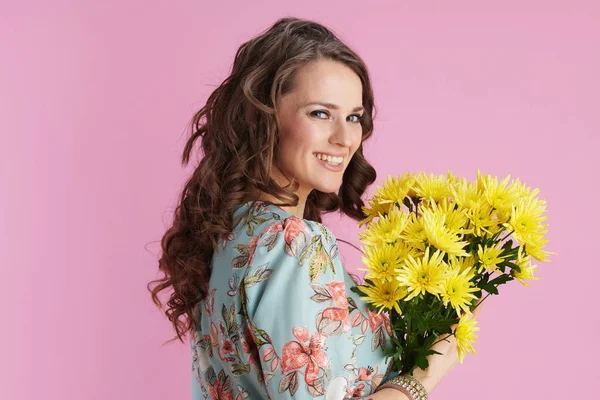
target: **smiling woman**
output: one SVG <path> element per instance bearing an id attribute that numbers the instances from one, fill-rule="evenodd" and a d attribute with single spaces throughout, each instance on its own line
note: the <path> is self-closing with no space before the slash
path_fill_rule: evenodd
<path id="1" fill-rule="evenodd" d="M 159 269 L 165 276 L 147 285 L 156 304 L 162 308 L 158 293 L 168 288 L 171 292 L 165 311 L 180 340 L 189 335 L 192 356 L 191 367 L 193 399 L 253 399 L 310 398 L 341 399 L 368 395 L 375 399 L 408 399 L 398 387 L 375 390 L 395 373 L 385 359 L 384 350 L 390 342 L 390 323 L 385 314 L 378 315 L 367 308 L 365 302 L 349 289 L 357 284 L 341 263 L 335 236 L 321 221 L 321 214 L 338 210 L 356 220 L 364 220 L 362 194 L 375 181 L 376 172 L 363 156 L 362 145 L 372 135 L 374 103 L 372 89 L 366 66 L 360 57 L 325 27 L 315 22 L 294 18 L 282 18 L 262 34 L 241 45 L 237 52 L 231 74 L 209 97 L 205 106 L 194 116 L 192 133 L 183 151 L 183 163 L 187 165 L 196 140 L 201 139 L 202 159 L 183 189 L 172 226 L 163 237 Z"/>
<path id="2" fill-rule="evenodd" d="M 328 193 L 337 192 L 342 184 L 342 173 L 361 144 L 363 132 L 361 124 L 362 114 L 356 114 L 356 110 L 363 110 L 362 103 L 363 92 L 361 80 L 357 74 L 343 63 L 326 59 L 319 59 L 309 63 L 298 69 L 293 79 L 291 91 L 281 97 L 279 104 L 279 145 L 275 153 L 274 178 L 283 184 L 291 177 L 295 178 L 299 185 L 296 194 L 299 198 L 299 204 L 293 210 L 298 217 L 302 218 L 305 200 L 313 190 Z M 310 99 L 325 99 L 321 102 L 315 102 Z"/>

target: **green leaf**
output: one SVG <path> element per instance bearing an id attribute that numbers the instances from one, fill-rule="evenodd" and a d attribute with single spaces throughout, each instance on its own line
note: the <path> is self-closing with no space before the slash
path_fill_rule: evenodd
<path id="1" fill-rule="evenodd" d="M 360 290 L 358 286 L 353 286 L 349 289 L 353 292 L 361 296 L 363 296 L 364 295 L 362 291 Z"/>
<path id="2" fill-rule="evenodd" d="M 215 372 L 213 367 L 211 365 L 205 373 L 205 378 L 208 383 L 209 383 L 212 387 L 217 379 L 217 376 Z"/>
<path id="3" fill-rule="evenodd" d="M 309 265 L 309 272 L 310 282 L 312 282 L 317 279 L 318 279 L 321 273 L 322 268 L 319 262 L 318 261 L 318 257 L 315 256 L 311 258 Z"/>
<path id="4" fill-rule="evenodd" d="M 232 263 L 232 267 L 235 268 L 242 268 L 247 265 L 249 258 L 249 256 L 245 255 L 241 255 L 243 256 L 238 256 L 233 259 Z"/>
<path id="5" fill-rule="evenodd" d="M 306 245 L 300 254 L 299 258 L 299 262 L 301 266 L 304 262 L 304 260 L 312 255 L 314 245 L 320 237 L 320 235 L 316 235 L 312 237 L 310 244 Z"/>
<path id="6" fill-rule="evenodd" d="M 505 264 L 509 267 L 517 272 L 521 272 L 521 268 L 516 264 L 512 262 L 508 261 L 506 261 Z"/>
<path id="7" fill-rule="evenodd" d="M 497 295 L 498 293 L 498 291 L 495 286 L 488 283 L 484 284 L 480 284 L 478 287 L 483 290 L 487 291 L 488 293 Z"/>
<path id="8" fill-rule="evenodd" d="M 332 240 L 331 234 L 325 226 L 321 224 L 317 225 L 328 243 L 329 242 Z"/>
<path id="9" fill-rule="evenodd" d="M 455 318 L 445 318 L 441 319 L 437 319 L 436 321 L 429 324 L 430 328 L 437 331 L 441 333 L 451 333 L 451 326 L 459 322 L 459 319 Z"/>
<path id="10" fill-rule="evenodd" d="M 227 308 L 225 304 L 223 304 L 222 307 L 222 317 L 226 325 L 227 331 L 229 331 L 229 325 L 228 312 Z"/>
<path id="11" fill-rule="evenodd" d="M 270 342 L 271 342 L 271 338 L 270 337 L 267 333 L 267 332 L 262 329 L 256 329 L 255 332 L 259 334 L 265 341 Z"/>
<path id="12" fill-rule="evenodd" d="M 269 343 L 265 341 L 260 338 L 256 337 L 258 338 L 255 338 L 255 342 L 257 347 L 262 347 L 260 346 L 264 345 Z"/>
<path id="13" fill-rule="evenodd" d="M 234 376 L 238 376 L 246 374 L 250 372 L 250 364 L 233 364 L 232 367 L 232 373 Z"/>
<path id="14" fill-rule="evenodd" d="M 486 271 L 483 275 L 482 279 L 481 279 L 480 283 L 487 283 L 490 276 L 491 275 L 487 272 Z"/>
<path id="15" fill-rule="evenodd" d="M 403 331 L 406 330 L 406 323 L 404 319 L 405 318 L 399 318 L 394 321 L 393 328 L 395 330 L 399 330 Z"/>
<path id="16" fill-rule="evenodd" d="M 501 229 L 497 232 L 491 237 L 491 240 L 495 242 L 506 229 L 504 228 L 502 229 Z"/>
<path id="17" fill-rule="evenodd" d="M 392 335 L 391 340 L 393 344 L 393 352 L 401 354 L 404 348 L 403 343 L 400 339 Z"/>
<path id="18" fill-rule="evenodd" d="M 507 241 L 503 244 L 502 249 L 512 249 L 513 241 L 512 239 L 511 239 Z"/>
<path id="19" fill-rule="evenodd" d="M 406 196 L 402 201 L 402 202 L 412 213 L 413 207 L 413 206 L 411 202 L 410 201 L 408 196 Z"/>
<path id="20" fill-rule="evenodd" d="M 424 353 L 419 353 L 416 358 L 415 361 L 415 366 L 425 370 L 428 368 L 429 364 L 429 363 Z"/>
<path id="21" fill-rule="evenodd" d="M 425 356 L 434 355 L 443 355 L 443 353 L 441 353 L 432 349 L 430 349 L 425 352 Z"/>
<path id="22" fill-rule="evenodd" d="M 421 318 L 420 317 L 417 321 L 417 324 L 418 332 L 421 333 L 425 332 L 428 328 L 429 326 L 426 320 Z"/>
<path id="23" fill-rule="evenodd" d="M 249 251 L 248 247 L 243 244 L 239 244 L 233 247 L 240 253 L 240 254 L 248 256 L 250 255 L 250 251 Z"/>
<path id="24" fill-rule="evenodd" d="M 515 279 L 511 276 L 506 274 L 503 274 L 490 281 L 489 284 L 494 285 L 499 285 L 504 284 L 510 281 L 514 280 Z"/>

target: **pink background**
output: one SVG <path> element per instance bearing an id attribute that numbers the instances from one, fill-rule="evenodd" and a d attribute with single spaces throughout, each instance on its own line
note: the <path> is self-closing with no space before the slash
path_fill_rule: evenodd
<path id="1" fill-rule="evenodd" d="M 185 399 L 190 397 L 189 344 L 161 345 L 174 335 L 170 324 L 152 304 L 144 285 L 156 276 L 159 243 L 188 171 L 178 165 L 190 118 L 227 74 L 238 46 L 285 15 L 314 19 L 330 27 L 359 52 L 371 70 L 378 108 L 373 139 L 365 149 L 383 181 L 389 172 L 453 172 L 473 180 L 476 169 L 502 177 L 509 173 L 538 188 L 548 203 L 551 241 L 547 249 L 558 253 L 550 264 L 540 264 L 539 279 L 526 289 L 516 282 L 501 288 L 502 296 L 489 298 L 481 316 L 477 356 L 470 356 L 441 383 L 431 399 L 553 399 L 597 397 L 600 390 L 600 316 L 596 286 L 600 275 L 597 255 L 599 146 L 600 9 L 596 1 L 381 1 L 215 2 L 185 1 L 55 1 L 3 2 L 0 6 L 0 265 L 2 269 L 2 305 L 0 399 Z M 339 238 L 359 243 L 354 223 L 332 215 L 325 219 Z M 359 252 L 342 243 L 341 248 L 349 271 L 360 265 Z"/>

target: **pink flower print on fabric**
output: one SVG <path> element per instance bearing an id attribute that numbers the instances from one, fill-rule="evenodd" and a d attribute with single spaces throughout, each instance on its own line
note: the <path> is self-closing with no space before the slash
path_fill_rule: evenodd
<path id="1" fill-rule="evenodd" d="M 306 365 L 305 380 L 308 385 L 313 385 L 314 382 L 318 375 L 319 367 L 324 368 L 328 365 L 328 359 L 326 354 L 323 350 L 326 337 L 317 332 L 309 338 L 308 330 L 304 327 L 294 327 L 293 332 L 298 341 L 291 341 L 284 345 L 282 352 L 282 360 L 281 367 L 284 374 L 290 371 L 303 368 Z"/>

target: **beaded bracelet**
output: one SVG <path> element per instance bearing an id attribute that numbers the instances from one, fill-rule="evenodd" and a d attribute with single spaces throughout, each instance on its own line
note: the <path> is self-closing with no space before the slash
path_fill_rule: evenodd
<path id="1" fill-rule="evenodd" d="M 428 396 L 427 392 L 424 386 L 415 378 L 409 375 L 399 375 L 389 379 L 382 385 L 377 388 L 377 390 L 385 388 L 393 388 L 398 390 L 402 392 L 406 395 L 413 400 L 427 400 Z"/>

